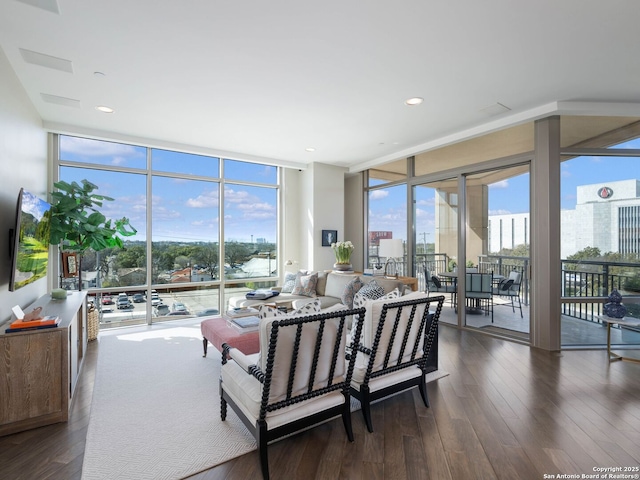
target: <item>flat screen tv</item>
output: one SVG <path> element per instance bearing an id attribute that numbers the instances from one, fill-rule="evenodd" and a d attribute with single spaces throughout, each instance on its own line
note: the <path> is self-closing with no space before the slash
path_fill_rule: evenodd
<path id="1" fill-rule="evenodd" d="M 49 251 L 51 205 L 45 201 L 21 188 L 18 196 L 15 228 L 12 232 L 11 247 L 11 275 L 9 290 L 14 291 L 47 276 L 48 257 Z"/>

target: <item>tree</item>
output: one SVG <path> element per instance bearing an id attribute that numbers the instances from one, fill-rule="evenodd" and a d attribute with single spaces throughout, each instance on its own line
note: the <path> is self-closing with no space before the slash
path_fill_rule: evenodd
<path id="1" fill-rule="evenodd" d="M 225 256 L 226 262 L 232 266 L 244 263 L 251 255 L 251 250 L 246 244 L 242 244 L 237 242 L 230 242 L 225 244 Z"/>
<path id="2" fill-rule="evenodd" d="M 199 245 L 194 248 L 193 254 L 193 258 L 200 268 L 205 269 L 211 276 L 211 278 L 215 278 L 218 264 L 218 248 L 217 244 L 211 243 Z"/>

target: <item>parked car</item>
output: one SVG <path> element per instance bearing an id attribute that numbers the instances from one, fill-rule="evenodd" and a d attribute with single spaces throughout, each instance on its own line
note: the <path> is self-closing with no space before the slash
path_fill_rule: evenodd
<path id="1" fill-rule="evenodd" d="M 123 297 L 119 296 L 117 300 L 117 308 L 120 309 L 128 309 L 132 308 L 132 304 L 126 295 Z"/>
<path id="2" fill-rule="evenodd" d="M 115 303 L 110 295 L 103 295 L 101 301 L 102 305 L 112 305 Z"/>
<path id="3" fill-rule="evenodd" d="M 152 306 L 157 306 L 161 304 L 162 304 L 162 299 L 160 299 L 159 294 L 156 292 L 152 292 L 151 297 L 151 302 Z"/>
<path id="4" fill-rule="evenodd" d="M 190 315 L 190 313 L 186 310 L 182 311 L 173 311 L 168 313 L 167 315 L 170 316 L 181 316 Z"/>
<path id="5" fill-rule="evenodd" d="M 219 310 L 215 308 L 210 308 L 199 311 L 197 314 L 197 316 L 204 316 L 217 315 L 219 314 Z"/>
<path id="6" fill-rule="evenodd" d="M 155 316 L 165 316 L 169 314 L 170 310 L 168 305 L 160 304 L 154 308 L 154 312 Z"/>
<path id="7" fill-rule="evenodd" d="M 174 302 L 171 308 L 172 312 L 186 312 L 187 310 L 186 306 L 183 303 L 179 302 Z"/>
<path id="8" fill-rule="evenodd" d="M 143 294 L 141 293 L 137 293 L 133 295 L 133 302 L 136 303 L 141 303 L 145 302 L 145 299 Z"/>

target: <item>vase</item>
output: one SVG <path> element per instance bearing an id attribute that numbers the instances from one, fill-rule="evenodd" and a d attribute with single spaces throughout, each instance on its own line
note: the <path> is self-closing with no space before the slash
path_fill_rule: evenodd
<path id="1" fill-rule="evenodd" d="M 608 298 L 609 302 L 604 305 L 603 310 L 604 314 L 610 317 L 615 318 L 622 318 L 627 315 L 627 310 L 625 306 L 621 303 L 622 297 L 618 291 L 615 288 L 610 294 Z"/>
<path id="2" fill-rule="evenodd" d="M 333 268 L 336 271 L 352 271 L 353 267 L 352 268 L 352 264 L 348 263 L 349 264 L 341 263 L 334 263 Z"/>

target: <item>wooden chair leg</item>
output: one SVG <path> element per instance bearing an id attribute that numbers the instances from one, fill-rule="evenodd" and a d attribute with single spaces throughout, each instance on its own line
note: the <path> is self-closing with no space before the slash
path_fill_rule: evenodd
<path id="1" fill-rule="evenodd" d="M 269 480 L 268 454 L 267 451 L 267 429 L 266 422 L 262 422 L 258 421 L 258 427 L 257 432 L 258 438 L 257 440 L 258 446 L 262 473 L 264 480 Z"/>
<path id="2" fill-rule="evenodd" d="M 221 395 L 220 409 L 221 407 L 221 420 L 224 421 L 226 420 L 227 412 L 227 403 Z"/>
<path id="3" fill-rule="evenodd" d="M 348 397 L 342 412 L 342 418 L 346 433 L 350 442 L 354 442 L 354 438 L 351 419 L 350 402 Z"/>
<path id="4" fill-rule="evenodd" d="M 422 398 L 425 405 L 425 407 L 429 408 L 430 406 L 428 398 L 428 394 L 426 384 L 425 376 L 424 372 L 421 376 L 421 381 L 419 385 L 419 390 Z"/>
<path id="5" fill-rule="evenodd" d="M 361 403 L 361 407 L 365 423 L 369 432 L 372 433 L 373 431 L 371 413 L 369 393 L 368 387 L 360 386 L 361 397 L 360 399 Z"/>

